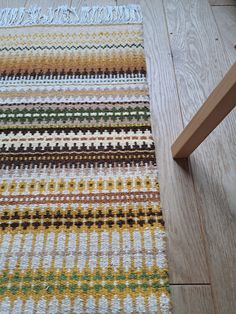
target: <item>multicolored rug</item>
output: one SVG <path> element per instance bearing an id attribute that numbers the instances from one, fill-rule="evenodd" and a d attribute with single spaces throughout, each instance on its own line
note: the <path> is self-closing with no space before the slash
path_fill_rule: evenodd
<path id="1" fill-rule="evenodd" d="M 0 134 L 1 138 L 0 153 L 0 313 L 169 313 L 169 292 L 165 242 L 166 237 L 160 204 L 154 143 L 151 134 L 149 102 L 143 42 L 142 19 L 139 5 L 83 8 L 79 13 L 74 8 L 61 7 L 43 16 L 39 8 L 23 9 L 7 9 L 0 11 Z"/>

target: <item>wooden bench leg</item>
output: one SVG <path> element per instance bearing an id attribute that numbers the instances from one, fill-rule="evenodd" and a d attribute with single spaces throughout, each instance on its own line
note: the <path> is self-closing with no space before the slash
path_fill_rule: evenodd
<path id="1" fill-rule="evenodd" d="M 181 158 L 187 158 L 202 142 L 227 115 L 235 106 L 236 102 L 236 62 L 235 62 L 223 79 L 210 95 L 202 106 L 182 132 L 178 137 L 172 146 L 172 155 L 174 159 Z"/>

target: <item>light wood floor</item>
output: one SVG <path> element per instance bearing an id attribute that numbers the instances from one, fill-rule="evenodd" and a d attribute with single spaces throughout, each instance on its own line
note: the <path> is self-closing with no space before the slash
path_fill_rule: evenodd
<path id="1" fill-rule="evenodd" d="M 236 0 L 210 0 L 211 7 L 207 0 L 50 0 L 1 0 L 1 7 L 8 7 L 37 5 L 42 7 L 66 4 L 78 7 L 82 5 L 101 4 L 120 4 L 137 2 L 141 4 L 144 16 L 145 47 L 148 65 L 148 78 L 150 86 L 153 130 L 157 146 L 157 155 L 160 171 L 161 198 L 164 211 L 168 235 L 168 249 L 173 305 L 173 313 L 182 314 L 209 314 L 213 313 L 236 314 L 236 111 L 235 109 L 192 155 L 189 161 L 174 162 L 171 157 L 170 147 L 173 141 L 236 59 Z"/>

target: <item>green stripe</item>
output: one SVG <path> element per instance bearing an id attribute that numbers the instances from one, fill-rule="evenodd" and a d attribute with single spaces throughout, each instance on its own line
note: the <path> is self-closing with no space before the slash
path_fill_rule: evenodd
<path id="1" fill-rule="evenodd" d="M 17 109 L 13 110 L 9 109 L 4 111 L 0 109 L 0 121 L 5 122 L 11 121 L 12 122 L 18 122 L 18 121 L 22 123 L 26 122 L 41 121 L 45 121 L 45 122 L 62 120 L 64 121 L 68 120 L 72 121 L 75 120 L 82 121 L 86 120 L 89 121 L 93 120 L 97 121 L 110 119 L 114 121 L 118 120 L 122 121 L 127 118 L 130 121 L 135 118 L 137 120 L 141 119 L 148 120 L 150 113 L 149 108 L 146 107 L 142 108 L 136 107 L 134 108 L 130 107 L 125 108 L 121 108 L 103 109 L 98 108 L 94 109 L 45 109 L 27 109 L 21 110 Z"/>
<path id="2" fill-rule="evenodd" d="M 149 274 L 143 272 L 140 274 L 119 272 L 116 274 L 110 272 L 105 274 L 101 272 L 97 272 L 93 275 L 85 273 L 83 275 L 75 271 L 70 274 L 63 273 L 54 273 L 44 274 L 40 272 L 33 275 L 31 272 L 21 276 L 20 273 L 16 273 L 12 276 L 9 276 L 8 273 L 4 273 L 0 278 L 0 295 L 3 295 L 8 292 L 14 294 L 18 294 L 19 292 L 28 293 L 32 291 L 36 293 L 45 292 L 49 294 L 57 292 L 64 293 L 67 291 L 74 292 L 98 292 L 102 289 L 104 289 L 108 292 L 114 291 L 119 291 L 121 292 L 125 290 L 136 291 L 139 287 L 143 290 L 150 288 L 157 290 L 163 287 L 169 289 L 168 278 L 168 273 L 164 272 L 162 276 L 156 272 Z M 94 282 L 92 286 L 90 285 L 91 281 Z"/>

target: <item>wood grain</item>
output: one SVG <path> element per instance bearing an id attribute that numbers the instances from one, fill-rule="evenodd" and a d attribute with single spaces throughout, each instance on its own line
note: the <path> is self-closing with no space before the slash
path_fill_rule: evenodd
<path id="1" fill-rule="evenodd" d="M 172 286 L 171 289 L 172 301 L 174 305 L 173 310 L 173 314 L 189 314 L 193 313 L 196 314 L 211 314 L 215 313 L 214 310 L 212 301 L 211 290 L 210 286 L 185 286 L 181 285 L 179 286 Z"/>
<path id="2" fill-rule="evenodd" d="M 85 6 L 106 5 L 116 5 L 117 1 L 115 0 L 99 0 L 101 1 L 95 0 L 79 0 L 81 1 L 76 0 L 72 0 L 72 4 L 71 5 L 72 7 Z"/>
<path id="3" fill-rule="evenodd" d="M 236 5 L 236 0 L 209 0 L 209 3 L 214 6 L 221 6 L 232 5 Z"/>
<path id="4" fill-rule="evenodd" d="M 214 6 L 213 8 L 212 6 L 213 13 L 220 32 L 222 38 L 227 52 L 231 63 L 235 62 L 236 58 L 236 6 Z"/>
<path id="5" fill-rule="evenodd" d="M 225 76 L 209 96 L 201 107 L 184 129 L 175 141 L 172 146 L 172 152 L 173 158 L 187 158 L 204 140 L 234 108 L 236 106 L 235 102 L 236 98 L 236 62 L 235 62 Z"/>
<path id="6" fill-rule="evenodd" d="M 26 0 L 26 2 L 25 6 L 27 7 L 34 6 L 41 7 L 43 13 L 46 13 L 48 8 L 51 7 L 51 8 L 55 8 L 59 6 L 66 5 L 70 6 L 72 0 L 49 0 L 51 1 L 43 0 Z"/>
<path id="7" fill-rule="evenodd" d="M 236 169 L 236 114 L 235 109 L 191 156 L 191 164 L 198 203 L 204 224 L 207 246 L 207 254 L 214 301 L 217 313 L 235 313 L 236 305 L 236 239 L 235 235 L 236 227 L 236 199 L 235 195 Z M 198 1 L 190 0 L 165 0 L 165 8 L 169 30 L 172 34 L 170 38 L 181 106 L 185 126 L 214 87 L 221 79 L 230 66 L 231 62 L 227 55 L 207 0 Z"/>
<path id="8" fill-rule="evenodd" d="M 197 208 L 195 194 L 192 179 L 187 162 L 183 162 L 181 167 L 174 163 L 172 157 L 170 148 L 172 143 L 183 127 L 179 104 L 171 54 L 162 3 L 160 0 L 156 1 L 141 1 L 144 18 L 144 35 L 146 56 L 148 65 L 148 78 L 150 87 L 152 124 L 157 150 L 157 157 L 160 173 L 159 177 L 161 189 L 161 197 L 165 218 L 168 235 L 168 259 L 170 268 L 171 282 L 176 283 L 204 283 L 209 282 L 208 273 L 205 258 L 203 239 L 201 231 L 201 224 Z M 118 4 L 123 4 L 128 2 L 118 0 Z"/>
<path id="9" fill-rule="evenodd" d="M 26 0 L 0 0 L 0 8 L 8 8 L 23 7 L 25 6 Z"/>

